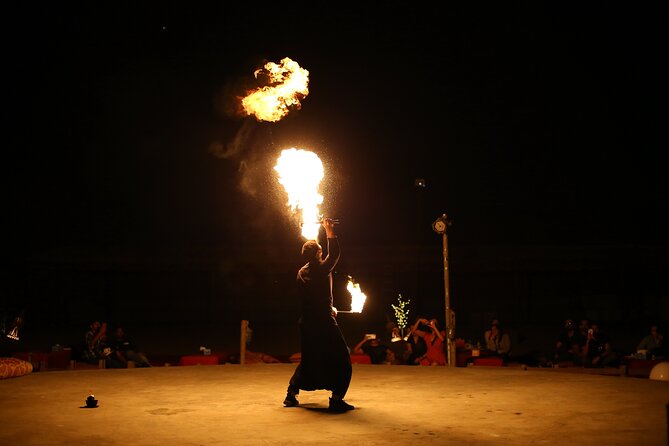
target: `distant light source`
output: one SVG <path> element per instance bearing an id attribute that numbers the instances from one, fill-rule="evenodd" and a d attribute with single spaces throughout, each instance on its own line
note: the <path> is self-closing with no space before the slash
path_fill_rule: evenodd
<path id="1" fill-rule="evenodd" d="M 14 320 L 12 324 L 12 329 L 6 335 L 7 338 L 17 341 L 19 340 L 19 336 L 18 331 L 21 326 L 22 326 L 23 322 L 23 316 L 19 314 Z"/>
<path id="2" fill-rule="evenodd" d="M 414 184 L 415 187 L 420 187 L 425 188 L 426 186 L 426 180 L 422 178 L 417 178 L 419 179 L 415 179 Z"/>
<path id="3" fill-rule="evenodd" d="M 14 340 L 19 340 L 18 331 L 18 327 L 15 326 L 6 336 L 8 338 Z"/>

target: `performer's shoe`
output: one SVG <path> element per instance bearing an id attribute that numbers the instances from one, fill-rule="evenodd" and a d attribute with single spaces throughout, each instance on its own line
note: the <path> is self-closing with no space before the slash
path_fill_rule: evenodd
<path id="1" fill-rule="evenodd" d="M 285 407 L 294 407 L 299 405 L 299 402 L 296 397 L 295 394 L 288 392 L 285 399 L 283 403 Z"/>
<path id="2" fill-rule="evenodd" d="M 354 406 L 347 403 L 342 399 L 333 400 L 331 397 L 329 400 L 329 406 L 328 410 L 332 412 L 343 412 L 351 410 L 355 409 L 354 408 Z"/>

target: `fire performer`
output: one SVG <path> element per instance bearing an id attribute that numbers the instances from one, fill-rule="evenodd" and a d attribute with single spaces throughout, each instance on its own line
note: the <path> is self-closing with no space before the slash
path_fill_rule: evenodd
<path id="1" fill-rule="evenodd" d="M 327 238 L 327 256 L 322 259 L 322 249 L 316 240 L 309 240 L 302 246 L 302 257 L 308 262 L 297 272 L 297 285 L 301 303 L 301 316 L 299 322 L 301 341 L 301 361 L 290 380 L 284 405 L 288 407 L 298 406 L 299 402 L 296 397 L 300 390 L 312 391 L 322 389 L 329 390 L 333 393 L 329 401 L 329 411 L 342 412 L 355 409 L 343 399 L 348 389 L 352 374 L 351 361 L 346 342 L 336 321 L 337 310 L 333 307 L 332 284 L 332 272 L 340 257 L 339 242 L 334 230 L 334 220 L 325 218 L 321 223 L 325 230 Z"/>

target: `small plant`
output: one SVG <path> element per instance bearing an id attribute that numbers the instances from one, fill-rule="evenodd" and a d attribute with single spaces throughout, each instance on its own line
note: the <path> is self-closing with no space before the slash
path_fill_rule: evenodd
<path id="1" fill-rule="evenodd" d="M 405 330 L 407 326 L 408 322 L 408 316 L 410 311 L 408 307 L 410 300 L 410 298 L 403 302 L 401 292 L 398 296 L 398 300 L 397 305 L 391 303 L 391 306 L 395 312 L 396 324 L 400 332 L 400 335 L 403 339 L 405 336 Z"/>

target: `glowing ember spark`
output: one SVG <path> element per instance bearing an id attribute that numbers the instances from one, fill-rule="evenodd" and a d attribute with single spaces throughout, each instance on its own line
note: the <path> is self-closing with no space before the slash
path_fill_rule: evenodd
<path id="1" fill-rule="evenodd" d="M 351 276 L 349 276 L 347 287 L 348 292 L 351 294 L 351 313 L 361 313 L 362 311 L 367 297 L 362 291 L 359 284 L 354 282 Z"/>
<path id="2" fill-rule="evenodd" d="M 319 206 L 323 201 L 323 196 L 318 192 L 320 183 L 324 176 L 324 170 L 321 160 L 315 153 L 301 149 L 291 148 L 283 150 L 274 168 L 279 174 L 279 182 L 284 188 L 288 195 L 288 205 L 293 212 L 299 212 L 301 216 L 302 229 L 301 233 L 303 237 L 309 240 L 316 240 L 318 236 L 320 216 Z"/>
<path id="3" fill-rule="evenodd" d="M 298 63 L 286 57 L 278 64 L 269 61 L 263 68 L 256 70 L 254 74 L 257 79 L 259 73 L 265 72 L 269 79 L 270 85 L 261 87 L 251 92 L 242 99 L 242 106 L 247 115 L 254 115 L 258 121 L 269 121 L 274 122 L 278 121 L 288 113 L 291 106 L 300 108 L 300 99 L 308 95 L 308 71 L 300 67 Z"/>

